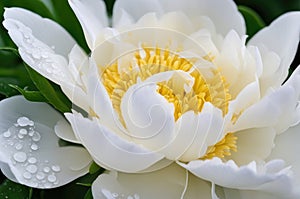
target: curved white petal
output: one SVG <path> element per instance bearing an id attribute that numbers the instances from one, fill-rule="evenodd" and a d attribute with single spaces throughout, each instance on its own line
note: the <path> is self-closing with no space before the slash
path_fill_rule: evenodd
<path id="1" fill-rule="evenodd" d="M 238 119 L 232 129 L 229 129 L 234 132 L 245 129 L 250 128 L 258 128 L 265 127 L 269 126 L 276 127 L 277 133 L 281 133 L 282 131 L 286 129 L 294 122 L 295 118 L 295 113 L 297 113 L 297 104 L 299 92 L 293 86 L 289 85 L 285 85 L 280 88 L 274 91 L 260 100 L 260 101 L 254 104 L 244 111 Z"/>
<path id="2" fill-rule="evenodd" d="M 154 12 L 161 14 L 163 13 L 163 10 L 158 0 L 151 0 L 153 1 L 145 0 L 117 0 L 114 5 L 113 12 L 113 27 L 128 24 L 128 22 L 135 22 L 147 13 Z M 130 20 L 126 23 L 120 22 L 124 19 L 121 18 L 125 16 Z"/>
<path id="3" fill-rule="evenodd" d="M 43 103 L 38 103 L 28 102 L 22 96 L 11 97 L 0 102 L 0 112 L 2 113 L 0 117 L 0 142 L 2 146 L 0 150 L 0 156 L 1 168 L 4 174 L 7 174 L 10 179 L 29 186 L 37 188 L 51 188 L 61 186 L 87 173 L 92 160 L 87 151 L 83 148 L 70 146 L 66 147 L 59 147 L 58 143 L 59 139 L 55 134 L 53 129 L 57 121 L 65 119 L 61 115 L 48 105 Z M 2 166 L 4 164 L 7 166 Z"/>
<path id="4" fill-rule="evenodd" d="M 109 167 L 115 170 L 125 172 L 136 172 L 141 171 L 151 166 L 163 158 L 163 156 L 154 152 L 149 151 L 134 143 L 123 139 L 119 136 L 106 127 L 100 124 L 96 119 L 92 120 L 82 117 L 81 114 L 76 113 L 72 114 L 69 113 L 65 114 L 67 118 L 71 124 L 74 131 L 81 142 L 94 158 L 96 162 L 102 166 L 103 162 L 105 167 Z"/>
<path id="5" fill-rule="evenodd" d="M 160 15 L 167 13 L 167 12 L 180 11 L 184 13 L 192 19 L 194 19 L 200 16 L 208 16 L 215 24 L 217 28 L 217 32 L 226 35 L 231 29 L 235 29 L 240 35 L 245 35 L 245 24 L 244 20 L 242 16 L 238 11 L 236 6 L 233 1 L 227 0 L 205 0 L 201 1 L 195 0 L 190 0 L 186 1 L 180 0 L 167 0 L 163 1 L 153 0 L 119 0 L 115 3 L 113 15 L 115 24 L 120 20 L 120 11 L 123 10 L 133 17 L 136 21 L 144 15 L 150 12 L 154 12 Z"/>
<path id="6" fill-rule="evenodd" d="M 7 8 L 4 14 L 5 19 L 3 23 L 4 27 L 7 29 L 10 36 L 14 42 L 18 47 L 19 53 L 24 61 L 35 70 L 44 76 L 58 84 L 69 83 L 73 81 L 72 77 L 68 71 L 67 62 L 67 56 L 75 44 L 75 42 L 69 34 L 58 24 L 48 19 L 45 19 L 29 11 L 19 8 Z"/>
<path id="7" fill-rule="evenodd" d="M 205 181 L 190 173 L 188 173 L 187 189 L 185 191 L 182 195 L 181 199 L 192 199 L 196 198 L 211 199 L 219 199 L 214 197 L 214 193 L 211 192 L 212 187 L 213 188 L 209 182 Z"/>
<path id="8" fill-rule="evenodd" d="M 285 160 L 286 162 L 292 166 L 291 170 L 292 169 L 295 175 L 296 182 L 298 187 L 300 186 L 300 161 L 297 154 L 299 153 L 300 147 L 299 143 L 300 137 L 300 125 L 298 124 L 297 126 L 289 128 L 289 129 L 280 135 L 276 137 L 275 142 L 275 147 L 272 152 L 268 159 L 281 158 Z M 298 189 L 298 193 L 300 196 L 300 192 Z"/>
<path id="9" fill-rule="evenodd" d="M 106 7 L 104 1 L 100 0 L 69 0 L 69 3 L 80 23 L 83 29 L 88 45 L 91 50 L 95 48 L 95 43 L 99 34 L 101 33 L 102 29 L 108 26 L 108 19 L 106 11 Z"/>
<path id="10" fill-rule="evenodd" d="M 295 188 L 293 185 L 293 177 L 291 172 L 290 167 L 286 167 L 283 160 L 273 160 L 268 162 L 264 164 L 257 164 L 256 162 L 252 162 L 246 165 L 239 167 L 231 160 L 227 162 L 223 162 L 218 158 L 214 158 L 210 160 L 201 161 L 203 160 L 192 161 L 187 164 L 179 163 L 182 166 L 198 177 L 208 181 L 214 182 L 217 185 L 229 188 L 245 190 L 257 190 L 275 194 L 276 195 L 286 196 L 293 195 L 293 189 Z"/>
<path id="11" fill-rule="evenodd" d="M 185 187 L 186 181 L 186 171 L 175 164 L 173 164 L 168 167 L 158 171 L 154 172 L 147 173 L 141 174 L 130 174 L 111 172 L 100 175 L 94 182 L 92 186 L 92 191 L 94 199 L 107 199 L 119 197 L 122 198 L 128 198 L 136 199 L 140 198 L 147 199 L 158 198 L 156 199 L 176 198 L 180 198 Z"/>
<path id="12" fill-rule="evenodd" d="M 40 16 L 30 11 L 20 8 L 6 8 L 4 14 L 4 26 L 6 23 L 5 21 L 9 19 L 17 21 L 22 24 L 26 27 L 30 29 L 31 31 L 24 29 L 24 33 L 25 39 L 30 39 L 27 34 L 31 34 L 38 40 L 42 42 L 48 46 L 53 47 L 56 53 L 67 57 L 69 53 L 73 47 L 76 43 L 74 39 L 71 36 L 65 29 L 55 22 L 49 19 L 40 17 Z"/>
<path id="13" fill-rule="evenodd" d="M 169 103 L 166 99 L 157 92 L 157 87 L 156 83 L 150 82 L 141 84 L 137 84 L 130 87 L 123 97 L 121 103 L 121 112 L 125 122 L 127 128 L 130 135 L 134 141 L 143 145 L 148 148 L 154 150 L 158 150 L 164 147 L 170 143 L 174 136 L 175 121 L 174 116 L 174 108 L 173 104 Z"/>
<path id="14" fill-rule="evenodd" d="M 271 23 L 271 25 L 263 29 L 256 34 L 248 43 L 248 45 L 255 45 L 261 48 L 266 48 L 270 51 L 275 52 L 281 59 L 281 64 L 279 68 L 274 72 L 273 77 L 274 75 L 278 76 L 274 83 L 277 86 L 281 85 L 286 78 L 288 74 L 288 69 L 294 58 L 296 53 L 300 38 L 300 12 L 291 12 L 283 15 Z M 263 71 L 268 70 L 267 68 Z"/>
<path id="15" fill-rule="evenodd" d="M 201 157 L 206 153 L 207 147 L 215 144 L 222 138 L 224 134 L 223 129 L 224 121 L 222 115 L 222 111 L 216 108 L 210 103 L 206 102 L 204 105 L 202 110 L 199 114 L 194 116 L 191 120 L 191 124 L 188 129 L 181 129 L 186 132 L 194 135 L 194 139 L 193 139 L 191 144 L 184 153 L 179 159 L 182 161 L 189 161 L 197 159 Z"/>
<path id="16" fill-rule="evenodd" d="M 76 143 L 80 144 L 80 141 L 76 138 L 71 126 L 70 125 L 64 118 L 63 120 L 59 120 L 56 124 L 54 130 L 55 130 L 55 134 L 60 138 L 67 141 L 74 143 Z"/>
<path id="17" fill-rule="evenodd" d="M 274 146 L 274 140 L 276 135 L 276 131 L 272 128 L 256 128 L 252 129 L 249 129 L 233 133 L 237 138 L 237 152 L 232 152 L 230 158 L 234 160 L 238 165 L 242 165 L 250 163 L 252 161 L 262 162 L 265 158 L 269 156 Z"/>

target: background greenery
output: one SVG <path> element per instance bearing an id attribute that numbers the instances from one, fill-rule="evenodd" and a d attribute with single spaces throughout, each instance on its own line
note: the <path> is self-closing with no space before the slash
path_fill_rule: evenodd
<path id="1" fill-rule="evenodd" d="M 0 27 L 0 100 L 21 93 L 28 99 L 32 101 L 42 101 L 50 103 L 53 107 L 62 112 L 68 111 L 72 105 L 61 92 L 59 87 L 41 76 L 30 68 L 25 66 L 19 56 L 15 46 L 8 36 L 7 32 L 1 24 Z M 0 173 L 0 199 L 48 199 L 53 198 L 60 199 L 69 198 L 72 192 L 72 199 L 92 198 L 90 190 L 90 185 L 97 175 L 104 171 L 95 166 L 91 168 L 90 174 L 83 177 L 68 185 L 58 188 L 50 190 L 41 190 L 33 189 L 20 185 L 14 183 L 8 180 Z M 5 7 L 22 7 L 30 10 L 42 16 L 55 20 L 71 33 L 71 34 L 85 51 L 89 51 L 83 35 L 82 30 L 75 16 L 69 6 L 66 0 L 0 0 L 0 21 L 3 21 L 3 13 Z M 246 20 L 247 28 L 247 33 L 250 37 L 260 29 L 269 24 L 277 17 L 283 13 L 295 10 L 300 10 L 300 0 L 235 0 Z M 108 14 L 111 16 L 114 0 L 106 0 Z M 297 55 L 292 65 L 291 71 L 295 69 L 299 64 L 299 49 Z"/>

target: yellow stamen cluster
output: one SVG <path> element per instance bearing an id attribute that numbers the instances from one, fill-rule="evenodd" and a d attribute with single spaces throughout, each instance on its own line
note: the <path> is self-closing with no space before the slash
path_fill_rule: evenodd
<path id="1" fill-rule="evenodd" d="M 180 70 L 189 73 L 194 79 L 194 83 L 191 90 L 188 93 L 179 77 L 173 77 L 167 81 L 157 83 L 157 92 L 165 98 L 169 102 L 174 104 L 174 115 L 175 121 L 184 113 L 191 110 L 198 114 L 202 109 L 205 102 L 209 102 L 222 110 L 224 115 L 228 112 L 228 104 L 231 98 L 225 78 L 223 77 L 218 69 L 212 69 L 212 75 L 208 78 L 204 79 L 198 69 L 193 68 L 195 60 L 191 59 L 188 60 L 179 56 L 178 53 L 172 53 L 168 49 L 150 48 L 143 47 L 143 56 L 141 56 L 141 52 L 137 51 L 133 56 L 133 63 L 129 64 L 125 71 L 123 66 L 121 71 L 119 71 L 118 62 L 116 62 L 106 67 L 101 72 L 101 79 L 112 101 L 114 109 L 118 112 L 122 123 L 125 125 L 121 113 L 120 106 L 122 98 L 130 86 L 136 84 L 139 78 L 142 81 L 153 75 L 163 72 L 176 70 Z M 208 159 L 216 156 L 222 158 L 226 155 L 230 155 L 230 150 L 236 151 L 236 138 L 232 133 L 228 133 L 222 140 L 213 146 L 209 147 L 207 154 L 202 158 Z M 207 59 L 207 57 L 203 57 L 203 59 Z"/>
<path id="2" fill-rule="evenodd" d="M 203 160 L 207 159 L 211 159 L 214 157 L 224 158 L 226 156 L 230 156 L 232 151 L 236 152 L 237 150 L 236 142 L 237 138 L 233 133 L 227 133 L 225 137 L 220 141 L 214 145 L 209 147 L 206 153 L 203 157 L 199 158 Z"/>

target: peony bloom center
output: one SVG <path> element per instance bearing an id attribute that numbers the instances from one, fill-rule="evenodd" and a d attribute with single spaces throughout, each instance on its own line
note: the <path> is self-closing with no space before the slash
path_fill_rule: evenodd
<path id="1" fill-rule="evenodd" d="M 179 52 L 172 52 L 167 49 L 144 47 L 132 54 L 130 64 L 125 67 L 120 65 L 118 61 L 102 69 L 101 79 L 112 101 L 113 106 L 119 115 L 121 122 L 126 126 L 122 117 L 120 105 L 122 98 L 129 88 L 135 84 L 145 80 L 151 76 L 170 71 L 182 71 L 189 75 L 190 79 L 180 73 L 174 73 L 172 77 L 166 81 L 161 81 L 157 83 L 157 92 L 162 96 L 170 103 L 174 104 L 174 118 L 176 122 L 186 111 L 192 111 L 196 114 L 200 113 L 205 102 L 209 102 L 222 111 L 224 116 L 228 111 L 228 105 L 231 98 L 226 80 L 217 67 L 209 70 L 205 69 L 207 74 L 203 75 L 200 68 L 195 67 L 198 60 L 195 58 L 188 59 L 179 55 Z M 207 149 L 207 153 L 200 159 L 210 159 L 214 157 L 218 157 L 222 158 L 231 155 L 231 151 L 237 151 L 236 143 L 237 137 L 231 133 L 227 133 L 222 140 Z M 202 60 L 213 62 L 213 58 L 207 54 Z"/>

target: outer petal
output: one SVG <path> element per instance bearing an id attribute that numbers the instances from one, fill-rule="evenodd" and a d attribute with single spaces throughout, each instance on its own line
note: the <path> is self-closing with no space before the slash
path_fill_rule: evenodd
<path id="1" fill-rule="evenodd" d="M 256 128 L 252 129 L 249 129 L 237 132 L 234 133 L 237 138 L 237 148 L 238 148 L 237 152 L 233 152 L 229 159 L 233 159 L 237 164 L 242 165 L 247 164 L 253 161 L 261 162 L 265 160 L 265 158 L 269 156 L 274 146 L 274 140 L 276 135 L 276 131 L 272 128 Z"/>
<path id="2" fill-rule="evenodd" d="M 96 162 L 102 166 L 104 163 L 104 167 L 109 167 L 115 170 L 126 172 L 136 172 L 141 171 L 149 167 L 163 158 L 163 156 L 158 154 L 154 152 L 149 151 L 134 143 L 126 141 L 104 126 L 103 126 L 95 119 L 91 121 L 90 119 L 84 118 L 78 113 L 71 114 L 67 113 L 66 116 L 70 122 L 75 133 L 82 143 L 87 149 L 93 157 Z"/>
<path id="3" fill-rule="evenodd" d="M 200 160 L 191 162 L 187 164 L 178 163 L 182 166 L 191 172 L 195 175 L 203 179 L 213 182 L 218 185 L 225 187 L 236 189 L 247 190 L 255 190 L 262 191 L 279 195 L 286 197 L 294 194 L 294 189 L 293 178 L 291 173 L 290 168 L 286 168 L 284 161 L 280 160 L 273 160 L 263 165 L 260 165 L 254 162 L 252 162 L 246 165 L 239 167 L 231 160 L 225 163 L 224 163 L 218 158 L 213 158 L 215 159 L 202 161 Z"/>
<path id="4" fill-rule="evenodd" d="M 60 26 L 56 23 L 48 19 L 45 19 L 29 11 L 19 8 L 10 8 L 5 10 L 4 17 L 5 19 L 3 23 L 4 27 L 8 30 L 9 35 L 18 47 L 21 56 L 24 61 L 34 69 L 44 76 L 58 84 L 73 82 L 73 80 L 67 69 L 67 62 L 66 58 L 70 51 L 75 44 L 75 42 L 67 32 Z"/>
<path id="5" fill-rule="evenodd" d="M 260 100 L 259 102 L 251 106 L 242 113 L 235 124 L 231 131 L 235 132 L 241 130 L 249 128 L 258 128 L 270 126 L 278 126 L 277 132 L 280 133 L 288 127 L 294 122 L 295 117 L 295 113 L 297 113 L 297 104 L 299 92 L 296 88 L 291 85 L 286 85 L 274 91 Z"/>
<path id="6" fill-rule="evenodd" d="M 210 193 L 210 185 L 200 179 L 198 179 L 186 171 L 175 164 L 173 164 L 168 167 L 158 171 L 149 173 L 141 174 L 128 174 L 112 172 L 105 174 L 100 175 L 97 179 L 93 184 L 92 189 L 93 195 L 95 199 L 113 198 L 114 197 L 138 199 L 138 198 L 149 199 L 155 198 L 159 199 L 174 198 L 194 198 L 198 197 L 205 198 L 211 198 Z"/>
<path id="7" fill-rule="evenodd" d="M 299 42 L 300 36 L 300 12 L 290 12 L 292 13 L 287 13 L 281 16 L 273 22 L 270 26 L 263 29 L 259 32 L 249 41 L 248 45 L 255 45 L 260 46 L 260 48 L 266 47 L 268 50 L 273 51 L 282 59 L 280 67 L 274 72 L 273 76 L 275 75 L 279 77 L 273 81 L 276 86 L 281 85 L 288 75 L 288 71 L 289 67 L 295 56 Z M 267 68 L 263 70 L 268 70 Z"/>
<path id="8" fill-rule="evenodd" d="M 179 11 L 183 12 L 192 19 L 201 16 L 206 16 L 210 17 L 215 24 L 217 28 L 217 32 L 226 35 L 231 29 L 235 29 L 240 35 L 245 35 L 245 24 L 242 15 L 238 11 L 236 6 L 233 1 L 227 0 L 202 0 L 204 1 L 192 0 L 185 1 L 181 0 L 168 0 L 162 1 L 154 0 L 142 0 L 144 1 L 136 0 L 119 0 L 115 2 L 114 11 L 114 22 L 117 23 L 121 18 L 119 14 L 122 10 L 131 15 L 136 21 L 144 15 L 149 12 L 154 12 L 160 15 L 167 13 L 165 12 Z"/>
<path id="9" fill-rule="evenodd" d="M 292 169 L 295 175 L 296 182 L 299 188 L 300 184 L 300 159 L 298 158 L 298 154 L 300 150 L 299 139 L 300 141 L 300 125 L 298 124 L 297 126 L 290 128 L 275 139 L 275 147 L 272 152 L 268 159 L 279 158 L 281 158 L 285 160 L 288 164 L 292 165 Z M 300 192 L 298 188 L 298 193 L 300 198 Z"/>
<path id="10" fill-rule="evenodd" d="M 55 132 L 58 137 L 64 140 L 71 142 L 80 144 L 80 141 L 76 138 L 71 126 L 70 125 L 65 119 L 58 121 L 56 125 L 55 126 Z"/>
<path id="11" fill-rule="evenodd" d="M 1 168 L 4 174 L 7 174 L 10 179 L 29 186 L 39 188 L 51 188 L 61 186 L 87 173 L 90 164 L 92 160 L 86 150 L 80 147 L 59 147 L 58 143 L 59 139 L 55 135 L 53 131 L 54 126 L 57 120 L 63 120 L 62 116 L 48 105 L 41 103 L 34 103 L 26 101 L 23 97 L 17 96 L 0 101 L 0 112 L 2 113 L 0 117 L 0 140 L 2 147 L 0 150 L 0 156 Z"/>
<path id="12" fill-rule="evenodd" d="M 69 3 L 71 7 L 76 15 L 82 27 L 88 44 L 91 50 L 95 48 L 95 44 L 97 37 L 101 32 L 103 28 L 108 26 L 108 19 L 106 11 L 106 7 L 104 1 L 100 0 L 69 0 Z"/>

